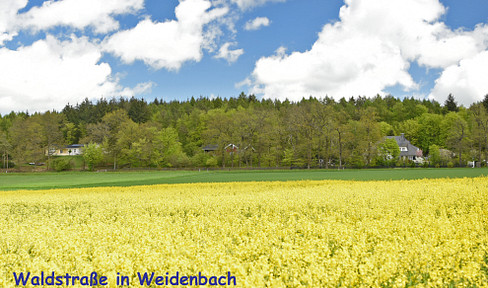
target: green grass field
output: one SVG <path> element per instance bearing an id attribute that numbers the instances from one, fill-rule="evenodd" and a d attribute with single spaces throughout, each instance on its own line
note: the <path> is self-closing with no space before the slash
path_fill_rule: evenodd
<path id="1" fill-rule="evenodd" d="M 351 170 L 280 170 L 224 171 L 220 170 L 212 171 L 159 171 L 115 172 L 82 172 L 40 173 L 13 173 L 0 175 L 0 190 L 39 189 L 120 186 L 184 183 L 260 181 L 322 180 L 358 180 L 362 181 L 371 180 L 389 180 L 435 178 L 451 178 L 476 177 L 488 174 L 488 168 L 475 169 L 469 168 L 437 169 L 427 169 L 418 168 L 414 169 L 385 169 Z"/>

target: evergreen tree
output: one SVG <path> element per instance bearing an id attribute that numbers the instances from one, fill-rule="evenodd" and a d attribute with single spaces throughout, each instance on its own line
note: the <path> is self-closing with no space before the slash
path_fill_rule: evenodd
<path id="1" fill-rule="evenodd" d="M 485 108 L 488 113 L 488 94 L 486 94 L 482 102 L 484 107 L 485 107 Z"/>
<path id="2" fill-rule="evenodd" d="M 449 94 L 447 99 L 445 102 L 444 106 L 447 111 L 445 112 L 458 112 L 459 110 L 459 109 L 455 100 L 454 96 L 451 94 Z"/>
<path id="3" fill-rule="evenodd" d="M 147 104 L 144 99 L 140 100 L 135 98 L 136 97 L 132 97 L 130 100 L 129 105 L 128 115 L 131 120 L 132 120 L 136 123 L 144 123 L 148 121 L 150 117 L 149 112 L 149 108 L 148 110 Z"/>

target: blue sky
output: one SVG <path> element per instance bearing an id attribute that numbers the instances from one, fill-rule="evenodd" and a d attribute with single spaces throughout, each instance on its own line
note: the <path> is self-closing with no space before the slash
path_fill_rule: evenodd
<path id="1" fill-rule="evenodd" d="M 196 0 L 60 0 L 54 1 L 32 0 L 5 0 L 0 3 L 0 112 L 60 110 L 68 103 L 75 104 L 86 98 L 91 99 L 134 96 L 147 99 L 184 100 L 193 97 L 236 97 L 240 92 L 253 93 L 260 97 L 299 100 L 310 95 L 318 97 L 329 96 L 338 99 L 342 97 L 386 95 L 434 99 L 442 103 L 451 92 L 460 104 L 467 106 L 488 94 L 488 2 L 484 0 L 410 0 Z"/>

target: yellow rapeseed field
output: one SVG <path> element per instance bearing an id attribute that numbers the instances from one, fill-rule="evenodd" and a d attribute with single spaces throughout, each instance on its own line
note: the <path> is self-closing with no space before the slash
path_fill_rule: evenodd
<path id="1" fill-rule="evenodd" d="M 116 287 L 117 276 L 128 276 L 132 287 L 167 287 L 171 285 L 139 285 L 140 274 L 154 272 L 156 276 L 177 275 L 235 276 L 237 287 L 488 287 L 488 177 L 475 178 L 399 181 L 314 181 L 167 185 L 32 191 L 0 192 L 0 287 L 15 287 L 14 274 L 31 272 L 31 277 L 44 274 L 85 276 L 93 272 L 107 277 L 108 287 Z M 37 287 L 30 282 L 26 287 Z"/>

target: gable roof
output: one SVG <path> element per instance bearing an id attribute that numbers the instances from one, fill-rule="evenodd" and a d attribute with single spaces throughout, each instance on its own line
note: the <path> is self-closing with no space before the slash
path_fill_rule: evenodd
<path id="1" fill-rule="evenodd" d="M 208 145 L 204 147 L 202 147 L 202 150 L 207 151 L 205 152 L 214 151 L 218 150 L 218 145 Z"/>
<path id="2" fill-rule="evenodd" d="M 399 136 L 386 136 L 387 139 L 395 139 L 397 143 L 400 148 L 400 157 L 407 156 L 418 156 L 417 151 L 421 150 L 417 147 L 411 144 L 410 141 L 405 138 L 404 133 L 400 133 L 402 134 Z M 407 151 L 402 151 L 402 147 L 408 148 L 407 149 Z"/>

